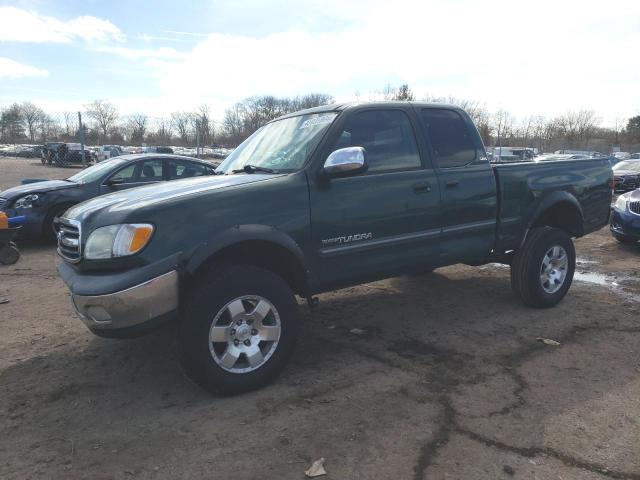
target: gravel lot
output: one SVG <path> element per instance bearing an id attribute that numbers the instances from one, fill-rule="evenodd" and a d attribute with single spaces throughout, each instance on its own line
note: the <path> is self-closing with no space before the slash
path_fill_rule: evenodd
<path id="1" fill-rule="evenodd" d="M 107 340 L 91 336 L 71 310 L 67 289 L 54 271 L 58 259 L 52 245 L 21 243 L 23 257 L 17 265 L 0 268 L 0 297 L 10 300 L 0 308 L 0 479 L 49 478 L 111 478 L 302 479 L 311 461 L 324 457 L 329 479 L 640 479 L 640 247 L 619 246 L 605 229 L 576 242 L 579 258 L 578 275 L 566 299 L 555 309 L 534 311 L 519 304 L 510 292 L 508 268 L 452 266 L 424 276 L 395 278 L 322 295 L 315 311 L 300 302 L 305 327 L 293 361 L 276 383 L 257 392 L 233 398 L 211 397 L 189 381 L 180 370 L 173 326 L 136 340 Z M 72 170 L 44 167 L 32 160 L 0 159 L 0 190 L 18 183 L 23 178 L 65 178 Z M 545 345 L 537 337 L 557 340 L 561 345 Z"/>

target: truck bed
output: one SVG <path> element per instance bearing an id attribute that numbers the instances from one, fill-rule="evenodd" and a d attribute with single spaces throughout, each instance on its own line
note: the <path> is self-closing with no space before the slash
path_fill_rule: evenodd
<path id="1" fill-rule="evenodd" d="M 499 209 L 498 213 L 496 250 L 504 252 L 518 248 L 525 229 L 530 228 L 530 220 L 543 208 L 545 203 L 564 197 L 571 204 L 570 195 L 576 199 L 583 215 L 583 224 L 582 235 L 601 228 L 608 220 L 612 193 L 611 184 L 613 174 L 608 160 L 603 158 L 568 160 L 535 163 L 531 162 L 497 163 L 492 165 L 496 179 Z"/>

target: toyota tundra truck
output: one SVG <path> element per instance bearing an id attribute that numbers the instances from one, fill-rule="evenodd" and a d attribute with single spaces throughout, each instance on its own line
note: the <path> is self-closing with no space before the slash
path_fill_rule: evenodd
<path id="1" fill-rule="evenodd" d="M 70 289 L 75 310 L 92 333 L 108 337 L 136 336 L 172 319 L 178 321 L 182 361 L 187 374 L 206 389 L 229 395 L 257 388 L 274 379 L 290 357 L 300 330 L 297 296 L 313 304 L 316 294 L 398 275 L 426 271 L 457 263 L 480 265 L 495 262 L 510 265 L 512 290 L 527 305 L 540 308 L 552 307 L 564 297 L 571 285 L 576 261 L 573 240 L 607 225 L 612 197 L 612 171 L 606 158 L 537 163 L 529 162 L 490 164 L 475 126 L 464 111 L 451 105 L 406 102 L 327 105 L 290 114 L 268 123 L 246 140 L 218 167 L 215 176 L 187 179 L 104 195 L 72 207 L 58 219 L 59 273 Z"/>

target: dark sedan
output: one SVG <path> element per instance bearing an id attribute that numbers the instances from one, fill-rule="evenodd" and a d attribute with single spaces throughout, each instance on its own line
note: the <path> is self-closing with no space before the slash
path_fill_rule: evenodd
<path id="1" fill-rule="evenodd" d="M 146 154 L 120 156 L 99 163 L 83 170 L 64 180 L 37 181 L 8 189 L 0 193 L 0 211 L 6 212 L 9 217 L 25 216 L 21 234 L 43 236 L 53 239 L 55 235 L 53 224 L 55 219 L 73 205 L 107 193 L 163 181 L 177 180 L 191 177 L 215 174 L 215 166 L 209 163 L 188 157 L 173 155 Z"/>
<path id="2" fill-rule="evenodd" d="M 613 166 L 614 178 L 614 187 L 616 192 L 625 192 L 640 188 L 640 160 L 634 160 L 625 160 L 618 163 Z"/>

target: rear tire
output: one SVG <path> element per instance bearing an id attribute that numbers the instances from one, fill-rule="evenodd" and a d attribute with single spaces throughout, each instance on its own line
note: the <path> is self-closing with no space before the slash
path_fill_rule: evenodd
<path id="1" fill-rule="evenodd" d="M 616 234 L 614 233 L 613 235 L 615 239 L 619 242 L 623 244 L 633 244 L 637 242 L 637 240 L 631 237 L 625 236 L 627 235 Z"/>
<path id="2" fill-rule="evenodd" d="M 299 333 L 297 306 L 292 290 L 282 278 L 267 270 L 248 265 L 235 265 L 209 274 L 195 286 L 195 290 L 188 299 L 181 329 L 182 364 L 187 375 L 202 387 L 211 392 L 224 395 L 232 395 L 254 390 L 274 380 L 283 369 L 293 352 Z"/>
<path id="3" fill-rule="evenodd" d="M 538 227 L 530 231 L 524 244 L 516 253 L 511 266 L 511 283 L 513 291 L 526 305 L 537 308 L 546 308 L 554 306 L 562 300 L 571 286 L 575 270 L 575 249 L 572 241 L 568 234 L 562 230 L 550 227 Z"/>

